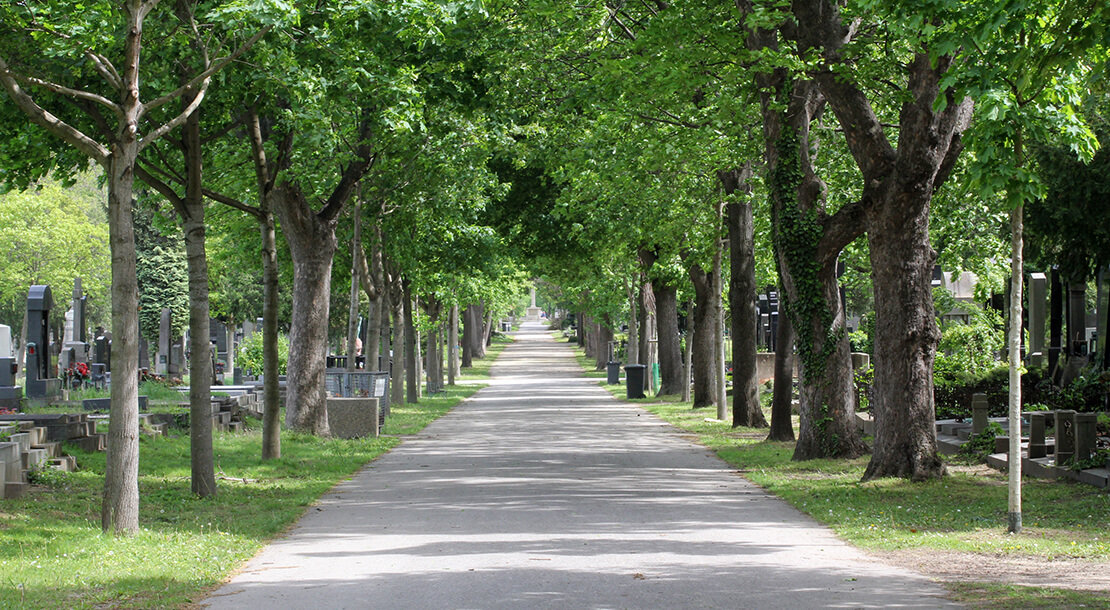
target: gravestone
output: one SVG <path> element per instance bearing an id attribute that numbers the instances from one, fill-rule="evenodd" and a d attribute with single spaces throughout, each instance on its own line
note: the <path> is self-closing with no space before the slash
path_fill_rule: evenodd
<path id="1" fill-rule="evenodd" d="M 1030 339 L 1028 357 L 1028 362 L 1031 367 L 1041 367 L 1048 361 L 1045 347 L 1046 299 L 1047 278 L 1044 273 L 1037 272 L 1029 274 L 1028 289 L 1028 327 Z"/>
<path id="2" fill-rule="evenodd" d="M 171 337 L 172 328 L 171 324 L 172 318 L 172 314 L 170 308 L 164 308 L 161 313 L 159 327 L 158 350 L 155 370 L 158 375 L 168 375 L 170 370 L 170 365 L 172 356 Z"/>
<path id="3" fill-rule="evenodd" d="M 98 332 L 94 344 L 94 357 L 93 362 L 104 365 L 106 371 L 111 371 L 111 352 L 110 339 L 99 329 L 102 332 Z"/>
<path id="4" fill-rule="evenodd" d="M 17 365 L 12 346 L 10 326 L 0 324 L 0 408 L 15 410 L 19 408 L 22 398 L 22 388 L 15 384 Z"/>
<path id="5" fill-rule="evenodd" d="M 987 428 L 989 408 L 987 397 L 985 393 L 975 393 L 972 397 L 972 434 L 978 434 Z"/>
<path id="6" fill-rule="evenodd" d="M 50 356 L 50 333 L 48 324 L 50 311 L 53 306 L 52 293 L 48 285 L 35 285 L 30 287 L 27 302 L 27 337 L 25 370 L 26 376 L 25 394 L 28 398 L 39 399 L 50 399 L 60 394 L 61 380 L 51 376 L 53 373 Z"/>
<path id="7" fill-rule="evenodd" d="M 140 369 L 144 369 L 149 372 L 151 370 L 149 350 L 149 342 L 145 337 L 140 336 L 138 344 L 139 344 L 138 355 L 138 365 Z"/>
<path id="8" fill-rule="evenodd" d="M 1029 414 L 1030 424 L 1030 428 L 1028 448 L 1028 457 L 1032 459 L 1035 458 L 1044 458 L 1047 454 L 1047 445 L 1045 439 L 1045 412 L 1035 412 Z"/>
<path id="9" fill-rule="evenodd" d="M 1097 447 L 1097 433 L 1096 429 L 1097 421 L 1097 414 L 1093 413 L 1077 413 L 1075 416 L 1075 460 L 1080 461 L 1090 459 Z"/>
<path id="10" fill-rule="evenodd" d="M 1074 460 L 1076 438 L 1075 433 L 1075 418 L 1076 412 L 1072 410 L 1061 410 L 1056 412 L 1055 437 L 1055 444 L 1056 466 L 1064 466 L 1070 464 Z"/>

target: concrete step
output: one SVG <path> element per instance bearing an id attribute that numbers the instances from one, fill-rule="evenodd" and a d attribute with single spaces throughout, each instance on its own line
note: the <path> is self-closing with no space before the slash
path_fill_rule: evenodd
<path id="1" fill-rule="evenodd" d="M 49 458 L 55 458 L 59 457 L 63 454 L 62 449 L 62 443 L 55 441 L 51 441 L 35 445 L 32 445 L 32 449 L 42 449 L 46 451 Z"/>
<path id="2" fill-rule="evenodd" d="M 238 433 L 244 430 L 242 422 L 235 421 L 229 424 L 229 429 L 231 432 Z"/>
<path id="3" fill-rule="evenodd" d="M 68 472 L 72 472 L 76 470 L 76 459 L 72 456 L 62 456 L 58 457 L 55 457 L 48 460 L 48 466 L 57 470 Z"/>
<path id="4" fill-rule="evenodd" d="M 10 499 L 19 498 L 24 495 L 29 485 L 24 482 L 17 482 L 7 481 L 4 485 L 4 491 L 3 498 Z"/>
<path id="5" fill-rule="evenodd" d="M 22 464 L 24 470 L 29 470 L 39 468 L 47 461 L 48 457 L 47 453 L 45 449 L 32 449 L 22 453 Z"/>
<path id="6" fill-rule="evenodd" d="M 79 438 L 72 441 L 82 449 L 89 452 L 102 451 L 106 449 L 106 442 L 105 435 L 101 434 L 94 434 Z"/>

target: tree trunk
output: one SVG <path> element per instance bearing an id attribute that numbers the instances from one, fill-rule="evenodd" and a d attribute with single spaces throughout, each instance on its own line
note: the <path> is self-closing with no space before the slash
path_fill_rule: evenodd
<path id="1" fill-rule="evenodd" d="M 464 327 L 464 331 L 462 343 L 462 349 L 461 368 L 471 368 L 473 365 L 474 349 L 473 342 L 473 336 L 477 332 L 474 314 L 474 307 L 471 305 L 465 308 L 462 313 Z"/>
<path id="2" fill-rule="evenodd" d="M 356 196 L 352 210 L 353 216 L 353 234 L 351 242 L 351 280 L 349 298 L 347 345 L 347 371 L 353 371 L 357 369 L 357 364 L 359 333 L 359 303 L 360 271 L 359 258 L 361 247 L 361 200 Z M 371 370 L 370 365 L 368 360 L 367 370 Z"/>
<path id="3" fill-rule="evenodd" d="M 417 369 L 416 336 L 413 323 L 412 300 L 409 280 L 403 280 L 403 292 L 402 303 L 404 332 L 406 399 L 406 403 L 417 403 L 419 398 L 417 388 L 419 380 Z"/>
<path id="4" fill-rule="evenodd" d="M 723 241 L 717 237 L 713 266 L 712 281 L 712 301 L 714 317 L 714 358 L 715 400 L 717 407 L 717 419 L 724 421 L 728 418 L 726 393 L 726 370 L 724 340 L 724 309 L 722 299 L 722 271 Z M 717 210 L 717 227 L 721 227 L 723 212 L 723 204 L 719 204 Z"/>
<path id="5" fill-rule="evenodd" d="M 931 282 L 935 254 L 929 244 L 928 229 L 929 197 L 906 192 L 896 201 L 875 208 L 868 231 L 876 312 L 875 343 L 875 379 L 871 402 L 875 423 L 875 440 L 872 458 L 863 479 L 892 476 L 921 480 L 943 475 L 946 468 L 937 453 L 933 400 L 933 365 L 939 333 L 936 325 Z"/>
<path id="6" fill-rule="evenodd" d="M 390 295 L 393 330 L 392 337 L 392 351 L 391 404 L 400 405 L 405 402 L 406 356 L 406 339 L 403 291 L 393 290 Z"/>
<path id="7" fill-rule="evenodd" d="M 682 367 L 681 348 L 678 331 L 677 304 L 677 290 L 676 286 L 665 284 L 661 279 L 654 279 L 651 284 L 656 314 L 657 346 L 661 380 L 657 395 L 681 395 Z M 646 269 L 650 269 L 657 259 L 656 253 L 648 250 L 641 250 L 640 257 Z"/>
<path id="8" fill-rule="evenodd" d="M 685 346 L 684 369 L 684 376 L 682 396 L 682 401 L 685 402 L 691 401 L 691 386 L 693 375 L 693 360 L 695 333 L 694 325 L 688 321 L 687 328 Z M 695 308 L 695 304 L 692 300 L 687 302 L 686 308 L 688 319 Z"/>
<path id="9" fill-rule="evenodd" d="M 754 266 L 754 230 L 753 213 L 750 199 L 746 197 L 739 200 L 733 199 L 726 206 L 728 228 L 730 272 L 729 295 L 732 334 L 733 426 L 764 427 L 768 425 L 760 404 L 756 364 L 757 329 L 759 314 L 756 304 L 757 289 Z M 731 195 L 740 189 L 750 197 L 751 187 L 746 183 L 752 172 L 749 164 L 742 168 L 718 174 L 726 193 Z M 790 426 L 790 440 L 793 440 L 793 432 Z"/>
<path id="10" fill-rule="evenodd" d="M 1008 339 L 1009 347 L 1008 361 L 1009 367 L 1009 407 L 1008 418 L 1009 430 L 1016 431 L 1021 429 L 1021 406 L 1022 402 L 1021 383 L 1022 368 L 1021 363 L 1022 315 L 1023 263 L 1023 205 L 1018 205 L 1011 213 L 1011 236 L 1012 244 L 1010 310 L 1011 325 Z M 1022 457 L 1020 443 L 1022 436 L 1018 433 L 1010 433 L 1008 453 L 1008 533 L 1019 533 L 1022 528 Z"/>
<path id="11" fill-rule="evenodd" d="M 626 364 L 635 364 L 640 362 L 639 357 L 640 334 L 639 331 L 639 314 L 636 296 L 632 284 L 626 285 L 626 291 L 630 310 L 628 340 L 626 351 Z"/>
<path id="12" fill-rule="evenodd" d="M 263 333 L 263 398 L 264 402 L 263 423 L 262 460 L 268 460 L 281 458 L 281 439 L 280 394 L 278 340 L 279 292 L 279 272 L 277 260 L 276 230 L 275 219 L 269 202 L 264 202 L 259 222 L 262 241 L 263 275 L 263 323 L 261 332 Z"/>
<path id="13" fill-rule="evenodd" d="M 137 152 L 138 105 L 128 110 L 124 125 L 113 148 L 108 170 L 108 210 L 112 280 L 111 288 L 113 345 L 111 397 L 104 495 L 102 510 L 102 529 L 120 534 L 138 533 L 138 464 L 139 452 L 138 429 L 138 293 L 136 273 L 136 254 L 132 215 L 134 168 Z M 133 93 L 138 101 L 137 81 Z"/>
<path id="14" fill-rule="evenodd" d="M 692 336 L 688 334 L 687 341 L 692 343 L 691 347 L 693 386 L 693 408 L 708 407 L 716 402 L 716 382 L 715 369 L 717 360 L 714 343 L 716 317 L 712 304 L 714 283 L 711 275 L 695 263 L 689 271 L 695 294 L 694 307 L 693 311 L 688 310 L 688 328 L 693 328 Z"/>
<path id="15" fill-rule="evenodd" d="M 792 419 L 793 380 L 794 362 L 794 339 L 793 327 L 788 316 L 780 316 L 778 320 L 774 369 L 773 391 L 771 411 L 771 422 L 768 440 L 779 441 L 795 441 Z"/>
<path id="16" fill-rule="evenodd" d="M 486 348 L 492 344 L 492 333 L 494 321 L 494 312 L 491 310 L 487 310 L 483 330 L 483 344 L 482 357 L 485 357 Z"/>
<path id="17" fill-rule="evenodd" d="M 183 209 L 182 221 L 187 260 L 190 310 L 190 367 L 191 373 L 190 394 L 190 426 L 191 491 L 201 497 L 214 497 L 217 493 L 214 469 L 210 380 L 213 376 L 210 334 L 209 281 L 205 247 L 205 203 L 202 187 L 202 157 L 199 114 L 194 112 L 184 124 L 183 152 L 187 176 L 185 197 L 181 202 Z M 186 106 L 194 100 L 195 93 L 183 96 L 183 102 Z"/>
<path id="18" fill-rule="evenodd" d="M 327 350 L 331 268 L 337 244 L 335 219 L 324 219 L 315 214 L 299 189 L 292 184 L 284 183 L 271 193 L 293 261 L 293 298 L 287 371 L 286 424 L 289 428 L 321 436 L 329 436 L 325 390 L 325 361 Z"/>
<path id="19" fill-rule="evenodd" d="M 596 363 L 598 371 L 606 370 L 609 359 L 609 344 L 613 338 L 613 332 L 609 324 L 607 317 L 597 324 L 597 344 Z"/>
<path id="20" fill-rule="evenodd" d="M 448 325 L 448 385 L 454 386 L 456 383 L 456 377 L 459 373 L 458 327 L 459 309 L 457 304 L 453 304 L 450 309 Z"/>

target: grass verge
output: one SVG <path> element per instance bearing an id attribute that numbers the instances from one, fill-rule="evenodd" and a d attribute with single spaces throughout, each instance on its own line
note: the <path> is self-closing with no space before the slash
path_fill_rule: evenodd
<path id="1" fill-rule="evenodd" d="M 257 428 L 241 434 L 217 433 L 214 438 L 218 483 L 217 498 L 199 499 L 190 492 L 189 442 L 187 430 L 164 438 L 140 437 L 140 532 L 130 538 L 101 534 L 99 521 L 105 454 L 88 453 L 71 446 L 66 450 L 76 457 L 81 470 L 73 473 L 42 472 L 29 494 L 20 499 L 0 501 L 0 608 L 154 608 L 181 607 L 195 601 L 288 527 L 323 493 L 440 416 L 484 385 L 476 382 L 421 399 L 419 404 L 395 405 L 379 439 L 325 439 L 287 432 L 282 433 L 282 458 L 261 462 L 261 436 Z M 491 351 L 486 360 L 493 360 L 497 352 Z"/>
<path id="2" fill-rule="evenodd" d="M 1094 561 L 1110 561 L 1110 493 L 1089 486 L 1028 478 L 1023 481 L 1023 515 L 1026 526 L 1019 535 L 1007 535 L 1007 475 L 987 468 L 952 468 L 950 476 L 920 484 L 897 478 L 860 482 L 868 459 L 792 461 L 794 444 L 765 441 L 766 430 L 733 427 L 727 422 L 716 421 L 710 409 L 693 410 L 690 403 L 666 398 L 630 400 L 686 432 L 748 478 L 834 530 L 840 537 L 861 548 L 878 551 L 911 550 L 975 553 L 987 562 L 991 556 L 1015 556 L 1037 560 L 1074 559 Z M 1067 606 L 1109 607 L 1110 599 L 1106 594 L 1051 588 L 1038 588 L 980 583 L 946 583 L 956 598 L 974 607 L 1036 607 L 1060 604 Z M 601 384 L 618 398 L 625 401 L 623 386 Z M 586 360 L 584 368 L 590 370 L 593 364 Z"/>

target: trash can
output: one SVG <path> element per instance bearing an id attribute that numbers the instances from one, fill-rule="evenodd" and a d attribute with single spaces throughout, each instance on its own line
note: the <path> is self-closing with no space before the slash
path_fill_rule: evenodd
<path id="1" fill-rule="evenodd" d="M 614 361 L 609 361 L 607 364 L 607 384 L 611 385 L 615 385 L 619 384 L 620 367 L 621 363 Z"/>
<path id="2" fill-rule="evenodd" d="M 630 364 L 624 366 L 626 373 L 626 397 L 630 399 L 635 398 L 645 398 L 643 390 L 644 382 L 644 377 L 646 366 L 641 364 Z"/>

